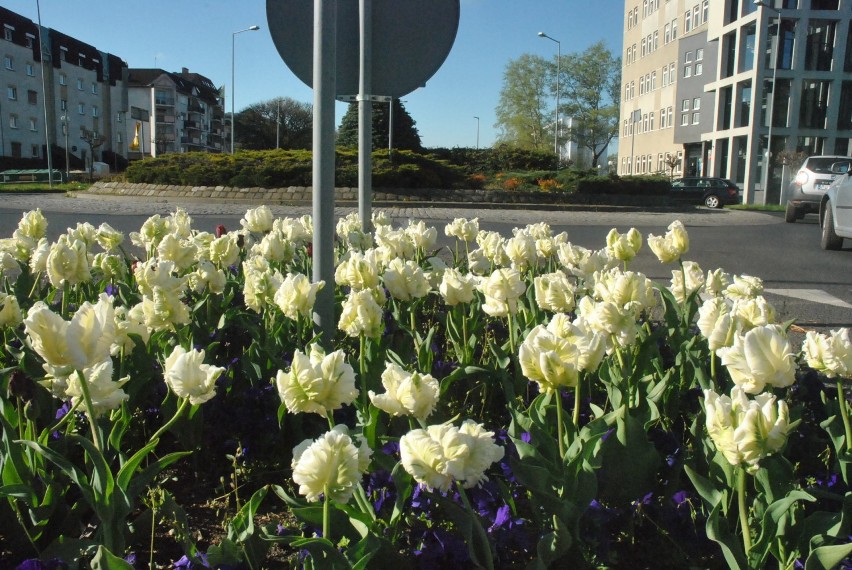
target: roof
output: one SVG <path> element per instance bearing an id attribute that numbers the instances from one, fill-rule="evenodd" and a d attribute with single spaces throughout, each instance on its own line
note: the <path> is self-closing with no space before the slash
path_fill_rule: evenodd
<path id="1" fill-rule="evenodd" d="M 207 101 L 214 102 L 219 98 L 220 93 L 211 80 L 204 76 L 196 73 L 183 72 L 179 73 L 170 72 L 157 68 L 130 68 L 128 76 L 128 87 L 152 87 L 157 79 L 165 75 L 175 84 L 177 91 L 188 95 L 192 95 Z"/>

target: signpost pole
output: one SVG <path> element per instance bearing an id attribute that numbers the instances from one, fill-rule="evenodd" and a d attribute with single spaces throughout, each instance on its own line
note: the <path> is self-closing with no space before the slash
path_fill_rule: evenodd
<path id="1" fill-rule="evenodd" d="M 371 72 L 372 50 L 372 0 L 359 0 L 360 63 L 358 104 L 359 110 L 359 173 L 358 177 L 359 187 L 359 215 L 363 232 L 371 232 L 372 174 L 372 103 Z"/>
<path id="2" fill-rule="evenodd" d="M 317 294 L 314 310 L 314 322 L 318 331 L 322 333 L 321 343 L 330 348 L 335 327 L 334 310 L 334 233 L 335 181 L 335 110 L 337 29 L 336 24 L 337 0 L 314 0 L 313 84 L 314 90 L 313 159 L 313 282 L 324 281 L 326 285 Z"/>

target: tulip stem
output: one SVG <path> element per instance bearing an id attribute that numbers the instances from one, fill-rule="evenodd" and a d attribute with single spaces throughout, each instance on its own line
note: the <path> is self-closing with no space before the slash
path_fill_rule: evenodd
<path id="1" fill-rule="evenodd" d="M 513 314 L 510 311 L 507 316 L 508 316 L 509 339 L 510 347 L 510 353 L 513 357 L 516 356 L 515 351 L 515 331 Z"/>
<path id="2" fill-rule="evenodd" d="M 564 437 L 564 419 L 563 417 L 564 413 L 562 404 L 560 391 L 557 389 L 554 393 L 556 400 L 557 422 L 557 433 L 560 458 L 564 463 L 565 455 L 566 455 Z"/>
<path id="3" fill-rule="evenodd" d="M 329 489 L 326 485 L 323 492 L 323 528 L 322 526 L 323 538 L 324 538 L 330 541 L 330 502 Z"/>
<path id="4" fill-rule="evenodd" d="M 42 431 L 38 441 L 43 445 L 47 445 L 47 437 L 54 432 L 58 431 L 63 425 L 73 418 L 80 403 L 79 399 L 77 402 L 73 404 L 71 408 L 52 426 Z"/>
<path id="5" fill-rule="evenodd" d="M 850 420 L 847 408 L 844 389 L 841 381 L 838 377 L 836 384 L 837 385 L 838 401 L 841 417 L 843 421 L 845 429 L 845 447 L 847 451 L 852 450 L 852 425 L 850 425 Z"/>
<path id="6" fill-rule="evenodd" d="M 467 308 L 464 304 L 460 304 L 460 309 L 462 320 L 462 340 L 463 344 L 462 351 L 462 357 L 464 360 L 464 364 L 470 364 L 471 360 L 468 356 L 468 344 L 467 321 Z"/>
<path id="7" fill-rule="evenodd" d="M 752 542 L 748 518 L 748 513 L 746 503 L 746 470 L 743 466 L 738 469 L 738 478 L 737 483 L 739 515 L 744 546 L 745 553 L 747 558 L 752 546 Z"/>
<path id="8" fill-rule="evenodd" d="M 710 367 L 711 379 L 715 386 L 716 376 L 716 352 L 711 350 L 710 357 Z"/>
<path id="9" fill-rule="evenodd" d="M 366 335 L 362 332 L 359 336 L 360 347 L 359 348 L 359 370 L 361 386 L 362 406 L 362 412 L 364 416 L 364 425 L 366 425 L 369 419 L 368 408 L 368 396 L 366 372 L 366 362 L 365 358 L 366 348 Z"/>
<path id="10" fill-rule="evenodd" d="M 581 388 L 583 376 L 578 374 L 578 379 L 575 391 L 573 415 L 572 418 L 575 432 L 579 432 L 580 413 L 581 399 Z"/>
<path id="11" fill-rule="evenodd" d="M 159 439 L 179 418 L 189 403 L 189 399 L 185 397 L 181 402 L 177 410 L 173 416 L 164 424 L 159 428 L 151 438 L 150 441 L 155 441 Z"/>
<path id="12" fill-rule="evenodd" d="M 94 414 L 94 408 L 89 389 L 88 382 L 82 371 L 78 370 L 76 372 L 80 382 L 86 408 L 86 414 L 88 418 L 92 435 L 92 440 L 95 447 L 98 452 L 103 452 L 100 433 Z"/>

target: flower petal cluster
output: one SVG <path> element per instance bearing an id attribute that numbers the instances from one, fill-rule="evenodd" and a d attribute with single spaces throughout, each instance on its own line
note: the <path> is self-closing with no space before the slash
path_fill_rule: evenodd
<path id="1" fill-rule="evenodd" d="M 737 386 L 747 393 L 754 394 L 762 392 L 767 385 L 778 388 L 790 386 L 795 380 L 796 363 L 790 343 L 782 328 L 777 325 L 764 325 L 750 330 L 744 334 L 736 334 L 732 346 L 718 349 L 717 353 Z"/>
<path id="2" fill-rule="evenodd" d="M 439 384 L 431 375 L 405 371 L 402 367 L 394 363 L 388 362 L 381 378 L 385 393 L 379 395 L 370 390 L 368 394 L 373 405 L 393 416 L 412 416 L 421 421 L 425 421 L 428 416 L 433 412 L 438 401 L 439 393 Z"/>
<path id="3" fill-rule="evenodd" d="M 272 229 L 274 217 L 271 210 L 268 206 L 263 205 L 256 208 L 247 210 L 240 223 L 244 230 L 253 233 L 265 233 Z"/>
<path id="4" fill-rule="evenodd" d="M 351 498 L 364 473 L 368 470 L 372 451 L 367 444 L 358 438 L 354 439 L 349 436 L 347 426 L 338 425 L 315 440 L 305 440 L 294 449 L 292 465 L 294 482 L 299 485 L 299 493 L 305 496 L 308 501 L 317 502 L 322 494 L 327 499 L 344 504 Z"/>
<path id="5" fill-rule="evenodd" d="M 643 243 L 643 239 L 641 233 L 636 228 L 632 228 L 623 234 L 619 233 L 616 228 L 612 228 L 606 238 L 607 249 L 611 257 L 623 262 L 629 262 L 636 256 L 641 249 Z"/>
<path id="6" fill-rule="evenodd" d="M 352 251 L 347 258 L 337 265 L 335 272 L 335 282 L 341 286 L 347 286 L 355 290 L 359 290 L 375 288 L 379 285 L 379 268 L 374 254 L 370 254 Z"/>
<path id="7" fill-rule="evenodd" d="M 507 240 L 504 247 L 505 253 L 511 264 L 511 267 L 521 272 L 525 272 L 529 268 L 534 265 L 537 259 L 536 241 L 530 233 L 522 232 L 516 232 L 515 235 Z"/>
<path id="8" fill-rule="evenodd" d="M 405 228 L 405 232 L 418 251 L 423 254 L 432 250 L 435 246 L 437 239 L 437 228 L 427 226 L 423 220 L 417 221 L 409 220 L 408 226 Z"/>
<path id="9" fill-rule="evenodd" d="M 445 226 L 445 235 L 449 237 L 455 237 L 461 240 L 469 243 L 475 241 L 479 231 L 479 222 L 478 218 L 469 219 L 463 218 L 455 218 L 453 221 Z"/>
<path id="10" fill-rule="evenodd" d="M 180 398 L 188 398 L 192 405 L 201 404 L 213 398 L 216 393 L 215 383 L 225 368 L 204 364 L 205 351 L 192 349 L 188 351 L 180 346 L 176 346 L 165 361 L 164 370 L 165 382 L 174 393 Z"/>
<path id="11" fill-rule="evenodd" d="M 426 296 L 430 289 L 428 278 L 424 272 L 417 263 L 396 258 L 390 261 L 386 270 L 383 275 L 383 281 L 391 296 L 400 301 L 410 301 Z"/>
<path id="12" fill-rule="evenodd" d="M 581 371 L 594 371 L 600 363 L 605 353 L 606 346 L 604 336 L 590 329 L 582 319 L 577 319 L 572 323 L 565 314 L 557 314 L 547 326 L 537 325 L 526 337 L 519 349 L 519 361 L 523 375 L 531 381 L 538 383 L 541 391 L 548 392 L 557 392 L 562 388 L 576 387 Z"/>
<path id="13" fill-rule="evenodd" d="M 654 291 L 653 283 L 644 274 L 630 271 L 624 271 L 616 267 L 606 271 L 594 273 L 594 285 L 593 292 L 596 299 L 613 304 L 625 312 L 630 312 L 638 317 L 643 311 L 651 309 L 658 303 Z"/>
<path id="14" fill-rule="evenodd" d="M 300 317 L 309 319 L 315 303 L 317 294 L 325 285 L 324 280 L 313 284 L 308 277 L 300 273 L 287 275 L 274 295 L 274 302 L 286 317 L 292 320 L 296 320 Z"/>
<path id="15" fill-rule="evenodd" d="M 803 350 L 808 366 L 824 374 L 830 378 L 852 378 L 852 344 L 849 327 L 837 330 L 833 330 L 827 334 L 821 334 L 814 331 L 808 331 L 803 345 Z"/>
<path id="16" fill-rule="evenodd" d="M 478 286 L 479 291 L 485 296 L 485 302 L 481 307 L 488 315 L 496 317 L 505 317 L 518 311 L 518 299 L 526 292 L 526 284 L 521 280 L 520 273 L 515 269 L 503 268 L 495 271 L 489 276 L 481 280 Z"/>
<path id="17" fill-rule="evenodd" d="M 689 296 L 705 287 L 705 275 L 698 263 L 691 261 L 684 261 L 682 265 L 682 269 L 673 270 L 671 280 L 670 291 L 679 303 L 685 304 Z"/>
<path id="18" fill-rule="evenodd" d="M 669 225 L 667 233 L 663 236 L 656 236 L 650 233 L 647 240 L 649 246 L 653 252 L 662 263 L 670 263 L 679 259 L 689 250 L 689 239 L 688 234 L 682 222 L 676 220 Z"/>
<path id="19" fill-rule="evenodd" d="M 777 400 L 775 396 L 769 393 L 758 394 L 754 399 L 749 399 L 742 388 L 735 386 L 731 391 L 731 396 L 720 395 L 711 390 L 704 390 L 704 399 L 707 430 L 716 447 L 725 457 L 731 465 L 746 464 L 746 468 L 752 472 L 758 468 L 761 459 L 781 450 L 785 443 L 790 429 L 788 408 L 785 401 Z"/>
<path id="20" fill-rule="evenodd" d="M 724 293 L 726 297 L 733 300 L 745 298 L 753 298 L 763 294 L 764 288 L 763 281 L 757 277 L 746 275 L 733 276 L 733 282 L 726 287 Z"/>
<path id="21" fill-rule="evenodd" d="M 448 268 L 444 270 L 438 289 L 446 304 L 452 306 L 469 303 L 473 300 L 477 284 L 477 280 L 474 275 L 466 274 L 462 274 L 458 269 L 452 268 Z"/>
<path id="22" fill-rule="evenodd" d="M 129 395 L 122 390 L 123 385 L 129 381 L 130 376 L 125 377 L 118 381 L 113 381 L 113 363 L 111 359 L 106 359 L 80 371 L 83 376 L 82 380 L 78 374 L 69 375 L 65 396 L 71 398 L 73 405 L 81 404 L 84 400 L 82 382 L 86 382 L 92 405 L 92 416 L 97 417 L 106 412 L 119 408 L 123 402 L 129 400 Z M 86 409 L 82 404 L 80 409 Z"/>
<path id="23" fill-rule="evenodd" d="M 34 350 L 52 367 L 68 367 L 78 370 L 86 369 L 109 358 L 111 346 L 116 336 L 114 311 L 112 299 L 103 293 L 96 304 L 85 302 L 77 311 L 70 322 L 52 312 L 45 303 L 39 301 L 30 309 L 24 322 L 27 335 Z"/>
<path id="24" fill-rule="evenodd" d="M 753 328 L 775 323 L 776 319 L 776 312 L 773 306 L 762 296 L 744 297 L 735 299 L 732 306 L 731 312 L 736 322 L 738 330 L 742 332 L 750 330 Z"/>
<path id="25" fill-rule="evenodd" d="M 581 299 L 577 307 L 577 314 L 582 317 L 589 328 L 604 335 L 607 339 L 607 344 L 614 342 L 623 348 L 632 345 L 638 333 L 638 326 L 635 313 L 632 307 L 626 309 L 609 301 L 601 301 L 595 302 L 591 297 L 587 296 Z"/>
<path id="26" fill-rule="evenodd" d="M 540 309 L 558 313 L 563 313 L 573 311 L 575 304 L 575 288 L 571 280 L 561 271 L 541 275 L 534 278 L 534 289 L 536 301 Z"/>
<path id="27" fill-rule="evenodd" d="M 493 463 L 502 459 L 504 452 L 503 448 L 494 443 L 493 432 L 485 431 L 480 424 L 467 419 L 460 428 L 448 424 L 432 425 L 424 429 L 412 430 L 400 439 L 401 462 L 405 470 L 418 482 L 429 488 L 444 492 L 448 491 L 453 481 L 461 482 L 465 488 L 471 488 L 488 479 L 484 471 Z"/>
<path id="28" fill-rule="evenodd" d="M 715 351 L 724 347 L 728 347 L 733 344 L 736 328 L 728 303 L 721 297 L 713 297 L 706 300 L 699 309 L 697 325 L 702 335 L 707 339 L 710 350 Z"/>
<path id="29" fill-rule="evenodd" d="M 0 293 L 0 329 L 11 328 L 15 328 L 23 322 L 23 316 L 16 296 Z"/>
<path id="30" fill-rule="evenodd" d="M 314 413 L 327 417 L 335 410 L 354 401 L 359 392 L 355 385 L 355 372 L 345 360 L 345 355 L 341 349 L 327 355 L 320 345 L 313 343 L 307 355 L 296 349 L 294 353 L 291 369 L 288 373 L 278 370 L 275 381 L 280 398 L 291 413 Z"/>
<path id="31" fill-rule="evenodd" d="M 74 285 L 92 280 L 88 260 L 88 251 L 84 242 L 80 240 L 71 240 L 64 234 L 55 243 L 51 245 L 46 260 L 46 270 L 51 284 L 56 288 L 61 288 L 64 283 Z"/>
<path id="32" fill-rule="evenodd" d="M 378 338 L 384 329 L 382 309 L 375 299 L 376 295 L 372 289 L 352 290 L 343 304 L 338 328 L 351 337 L 358 337 L 362 334 L 370 338 Z"/>

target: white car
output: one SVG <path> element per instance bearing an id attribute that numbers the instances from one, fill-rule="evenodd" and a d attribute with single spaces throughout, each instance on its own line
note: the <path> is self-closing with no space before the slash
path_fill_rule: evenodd
<path id="1" fill-rule="evenodd" d="M 821 230 L 821 248 L 828 250 L 837 250 L 842 248 L 844 238 L 852 239 L 852 177 L 849 162 L 838 162 L 832 165 L 832 172 L 841 175 L 837 181 L 830 186 L 821 200 L 819 210 L 819 217 Z"/>

